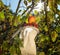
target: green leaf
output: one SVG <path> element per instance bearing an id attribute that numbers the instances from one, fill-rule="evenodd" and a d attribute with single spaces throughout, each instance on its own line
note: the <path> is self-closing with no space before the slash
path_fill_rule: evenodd
<path id="1" fill-rule="evenodd" d="M 44 28 L 44 29 L 47 33 L 48 29 L 47 24 Z"/>
<path id="2" fill-rule="evenodd" d="M 58 36 L 58 33 L 55 31 L 54 30 L 51 34 L 52 43 L 53 42 L 55 42 Z"/>
<path id="3" fill-rule="evenodd" d="M 0 1 L 0 6 L 1 8 L 5 6 L 4 5 L 2 1 Z"/>
<path id="4" fill-rule="evenodd" d="M 18 27 L 17 26 L 18 24 L 16 20 L 15 19 L 14 26 Z"/>
<path id="5" fill-rule="evenodd" d="M 57 0 L 57 4 L 59 4 L 60 6 L 60 0 Z"/>
<path id="6" fill-rule="evenodd" d="M 45 38 L 47 41 L 51 41 L 50 40 L 49 36 L 45 36 Z"/>
<path id="7" fill-rule="evenodd" d="M 35 9 L 34 14 L 37 15 L 38 13 L 37 9 L 36 11 Z"/>
<path id="8" fill-rule="evenodd" d="M 56 29 L 57 32 L 60 33 L 60 26 L 57 26 Z"/>
<path id="9" fill-rule="evenodd" d="M 28 0 L 30 2 L 33 0 Z"/>
<path id="10" fill-rule="evenodd" d="M 8 45 L 7 41 L 4 41 L 2 45 L 3 49 L 3 50 L 7 50 L 9 46 Z"/>
<path id="11" fill-rule="evenodd" d="M 39 23 L 41 20 L 40 16 L 37 16 L 36 19 L 36 23 Z"/>
<path id="12" fill-rule="evenodd" d="M 45 37 L 44 34 L 41 34 L 40 37 L 40 42 L 44 42 L 45 41 Z"/>
<path id="13" fill-rule="evenodd" d="M 39 55 L 45 55 L 45 53 L 43 52 L 39 52 Z"/>
<path id="14" fill-rule="evenodd" d="M 16 49 L 14 45 L 12 47 L 11 45 L 9 52 L 10 50 L 11 55 L 16 54 Z"/>
<path id="15" fill-rule="evenodd" d="M 0 21 L 4 21 L 5 19 L 4 12 L 2 10 L 0 13 Z"/>
<path id="16" fill-rule="evenodd" d="M 19 14 L 17 17 L 17 23 L 20 24 L 21 23 L 20 20 L 21 19 Z"/>

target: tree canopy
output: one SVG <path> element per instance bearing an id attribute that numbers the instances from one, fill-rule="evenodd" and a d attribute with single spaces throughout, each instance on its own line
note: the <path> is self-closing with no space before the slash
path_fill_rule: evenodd
<path id="1" fill-rule="evenodd" d="M 5 55 L 15 55 L 13 54 L 20 55 L 21 54 L 20 51 L 19 47 L 24 45 L 22 45 L 22 40 L 19 39 L 19 34 L 17 35 L 13 38 L 12 37 L 13 33 L 14 35 L 15 33 L 24 23 L 24 22 L 28 23 L 28 18 L 30 15 L 34 15 L 36 17 L 36 21 L 39 27 L 38 28 L 40 32 L 35 39 L 37 51 L 37 55 L 60 55 L 60 10 L 58 9 L 58 5 L 60 5 L 60 0 L 24 0 L 24 2 L 23 2 L 26 7 L 26 11 L 25 8 L 23 11 L 19 9 L 21 8 L 20 5 L 22 0 L 19 0 L 18 5 L 16 9 L 16 11 L 14 14 L 13 11 L 11 11 L 9 6 L 5 5 L 4 4 L 2 1 L 3 0 L 0 0 L 0 54 Z M 43 7 L 44 5 L 44 9 L 39 12 L 36 10 L 32 13 L 32 12 L 35 8 L 39 2 L 40 1 L 44 3 Z M 21 13 L 22 12 L 22 14 L 18 14 Z"/>

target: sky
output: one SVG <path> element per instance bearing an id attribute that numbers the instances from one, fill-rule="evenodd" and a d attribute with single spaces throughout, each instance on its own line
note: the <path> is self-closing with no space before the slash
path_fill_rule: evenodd
<path id="1" fill-rule="evenodd" d="M 3 4 L 9 5 L 10 2 L 11 6 L 10 9 L 14 12 L 15 12 L 17 7 L 18 3 L 19 0 L 1 0 L 5 3 Z M 43 3 L 40 2 L 40 4 L 39 2 L 36 8 L 37 8 L 39 9 L 34 9 L 40 11 L 42 9 Z M 22 1 L 21 3 L 21 7 L 22 6 L 24 5 Z M 58 9 L 60 10 L 60 5 L 58 5 Z M 22 9 L 24 8 L 20 8 Z"/>
<path id="2" fill-rule="evenodd" d="M 11 4 L 11 8 L 10 8 L 14 13 L 17 7 L 18 1 L 20 0 L 1 0 L 5 3 L 3 4 L 9 5 L 9 2 Z"/>
<path id="3" fill-rule="evenodd" d="M 19 0 L 1 0 L 5 3 L 3 4 L 9 5 L 9 2 L 11 4 L 11 8 L 10 8 L 14 13 L 16 11 L 17 5 Z M 39 8 L 34 10 L 38 10 L 39 11 L 43 4 L 42 3 L 38 3 L 38 6 L 35 8 Z M 21 3 L 21 6 L 24 5 L 22 1 Z M 23 8 L 22 7 L 22 9 L 23 9 Z"/>
<path id="4" fill-rule="evenodd" d="M 14 12 L 15 12 L 18 4 L 19 0 L 1 0 L 3 1 L 5 5 L 7 5 L 11 4 L 11 5 L 10 9 Z M 21 7 L 23 4 L 23 2 L 21 2 Z"/>

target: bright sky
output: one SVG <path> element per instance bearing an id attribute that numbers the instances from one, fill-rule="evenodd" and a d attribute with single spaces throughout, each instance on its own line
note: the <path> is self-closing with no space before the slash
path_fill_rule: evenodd
<path id="1" fill-rule="evenodd" d="M 40 11 L 44 9 L 44 3 L 39 2 L 37 6 L 36 5 L 36 9 L 33 9 L 39 11 Z"/>
<path id="2" fill-rule="evenodd" d="M 19 0 L 1 0 L 5 3 L 3 4 L 9 5 L 10 2 L 11 6 L 11 11 L 12 9 L 14 13 L 15 11 Z M 35 10 L 36 10 L 40 11 L 38 10 L 42 9 L 43 4 L 42 3 L 38 3 L 38 5 Z M 21 7 L 23 4 L 23 2 L 21 2 Z"/>
<path id="3" fill-rule="evenodd" d="M 11 4 L 11 8 L 13 11 L 14 13 L 15 11 L 19 0 L 1 0 L 5 3 L 3 4 L 9 5 L 9 2 Z"/>
<path id="4" fill-rule="evenodd" d="M 1 0 L 5 3 L 3 4 L 9 5 L 10 2 L 11 5 L 11 9 L 14 13 L 16 10 L 16 8 L 19 0 Z M 43 3 L 39 2 L 41 3 L 38 3 L 38 4 L 35 10 L 41 11 L 39 10 L 43 9 Z M 24 5 L 22 1 L 21 3 L 21 6 Z M 58 9 L 60 9 L 60 6 L 58 4 Z M 22 9 L 23 9 L 23 8 L 22 7 Z"/>

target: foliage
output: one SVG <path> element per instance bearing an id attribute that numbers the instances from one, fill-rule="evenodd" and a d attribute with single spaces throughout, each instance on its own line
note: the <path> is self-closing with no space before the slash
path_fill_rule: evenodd
<path id="1" fill-rule="evenodd" d="M 47 6 L 49 6 L 49 11 L 45 10 L 46 11 L 43 10 L 40 12 L 35 11 L 33 14 L 35 15 L 36 19 L 37 22 L 39 27 L 38 28 L 40 32 L 35 39 L 36 43 L 37 53 L 37 55 L 60 55 L 60 10 L 58 9 L 58 5 L 60 5 L 60 0 L 55 1 L 57 0 L 49 0 L 45 3 L 47 3 Z M 0 54 L 3 55 L 20 55 L 21 54 L 20 51 L 20 47 L 24 45 L 22 45 L 22 40 L 19 39 L 19 35 L 16 35 L 16 37 L 12 39 L 10 38 L 12 38 L 12 34 L 16 32 L 20 26 L 21 26 L 25 23 L 24 22 L 28 23 L 28 20 L 27 22 L 28 18 L 28 13 L 26 10 L 27 13 L 27 14 L 25 13 L 24 12 L 25 10 L 22 12 L 26 15 L 25 16 L 23 15 L 19 15 L 19 14 L 15 16 L 15 12 L 14 14 L 10 9 L 9 6 L 4 5 L 2 1 L 0 1 Z M 28 4 L 29 3 L 33 1 L 31 0 L 26 1 L 28 0 L 24 0 L 24 4 L 26 5 L 27 9 L 28 7 L 31 8 L 31 6 L 27 6 Z M 34 8 L 36 6 L 36 2 L 37 4 L 39 0 L 35 0 L 34 3 L 35 1 Z M 58 15 L 56 18 L 56 13 Z M 44 2 L 45 2 L 45 0 L 41 1 Z M 16 18 L 15 19 L 13 18 L 15 17 Z M 14 20 L 14 22 L 12 21 Z M 44 13 L 45 12 L 47 13 Z"/>

